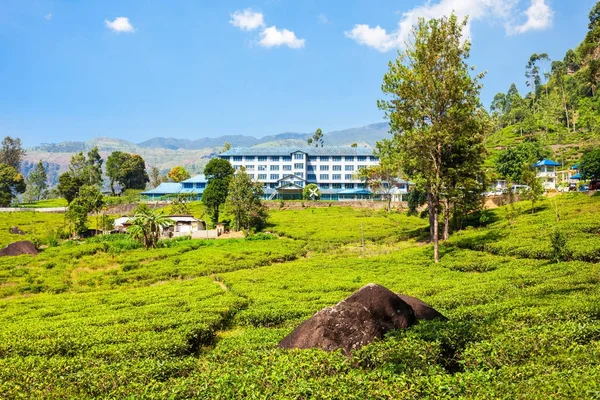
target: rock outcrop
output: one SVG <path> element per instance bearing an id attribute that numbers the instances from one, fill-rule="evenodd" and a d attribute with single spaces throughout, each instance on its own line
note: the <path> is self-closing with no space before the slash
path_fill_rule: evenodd
<path id="1" fill-rule="evenodd" d="M 432 320 L 436 319 L 447 320 L 447 318 L 442 314 L 426 303 L 415 297 L 410 296 L 402 294 L 397 295 L 412 308 L 418 320 Z"/>
<path id="2" fill-rule="evenodd" d="M 417 323 L 417 318 L 411 306 L 390 290 L 382 286 L 374 284 L 370 284 L 363 287 L 346 299 L 334 306 L 325 308 L 318 312 L 312 317 L 305 321 L 279 343 L 280 348 L 320 348 L 327 351 L 341 349 L 347 354 L 377 339 L 381 339 L 388 332 L 394 329 L 402 329 L 407 328 Z"/>
<path id="3" fill-rule="evenodd" d="M 4 248 L 0 250 L 0 257 L 5 256 L 15 256 L 27 254 L 36 256 L 38 253 L 33 243 L 29 241 L 21 241 L 15 242 L 10 244 Z"/>

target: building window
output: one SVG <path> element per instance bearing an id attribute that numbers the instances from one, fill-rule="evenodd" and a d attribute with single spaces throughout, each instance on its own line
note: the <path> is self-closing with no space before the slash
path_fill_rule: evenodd
<path id="1" fill-rule="evenodd" d="M 359 184 L 358 183 L 358 188 L 361 189 L 365 189 L 366 187 L 367 186 L 363 183 Z"/>
<path id="2" fill-rule="evenodd" d="M 294 181 L 294 184 L 298 186 L 303 187 L 303 182 L 301 181 Z"/>
<path id="3" fill-rule="evenodd" d="M 317 161 L 318 157 L 314 156 L 309 156 L 309 161 Z"/>
<path id="4" fill-rule="evenodd" d="M 240 165 L 234 165 L 234 169 L 236 170 L 240 170 L 242 166 Z"/>
<path id="5" fill-rule="evenodd" d="M 280 159 L 280 157 L 278 156 L 271 156 L 271 161 L 279 161 Z"/>
<path id="6" fill-rule="evenodd" d="M 333 156 L 332 159 L 333 162 L 340 162 L 341 160 L 341 156 Z"/>
<path id="7" fill-rule="evenodd" d="M 340 165 L 333 165 L 332 168 L 333 171 L 340 171 L 342 170 L 342 166 Z"/>
<path id="8" fill-rule="evenodd" d="M 304 169 L 304 164 L 302 163 L 295 163 L 294 165 L 294 169 Z"/>
<path id="9" fill-rule="evenodd" d="M 184 188 L 189 189 L 193 188 L 193 184 L 191 183 L 184 183 L 183 186 Z"/>
<path id="10" fill-rule="evenodd" d="M 263 162 L 267 161 L 267 157 L 265 156 L 258 156 L 258 161 L 262 161 Z"/>
<path id="11" fill-rule="evenodd" d="M 245 168 L 248 170 L 253 170 L 255 169 L 255 165 L 251 164 L 247 164 L 249 165 L 245 165 Z"/>
<path id="12" fill-rule="evenodd" d="M 307 167 L 307 171 L 313 171 L 315 170 L 315 166 L 313 165 L 308 165 Z"/>
<path id="13" fill-rule="evenodd" d="M 258 174 L 258 179 L 261 180 L 265 180 L 267 179 L 267 175 L 265 174 Z"/>
<path id="14" fill-rule="evenodd" d="M 254 174 L 248 174 L 249 178 L 252 180 L 254 180 Z"/>
<path id="15" fill-rule="evenodd" d="M 271 165 L 270 168 L 271 171 L 279 171 L 279 165 Z"/>
<path id="16" fill-rule="evenodd" d="M 333 174 L 332 177 L 333 180 L 341 180 L 341 174 Z"/>
<path id="17" fill-rule="evenodd" d="M 328 184 L 330 183 L 320 183 L 319 186 L 321 189 L 328 189 L 330 185 Z"/>
<path id="18" fill-rule="evenodd" d="M 291 160 L 291 156 L 283 156 L 282 158 L 284 162 L 290 162 Z"/>
<path id="19" fill-rule="evenodd" d="M 301 172 L 294 172 L 294 175 L 299 177 L 303 178 L 304 174 Z"/>
<path id="20" fill-rule="evenodd" d="M 278 184 L 276 183 L 271 183 L 269 184 L 270 188 L 274 188 L 273 189 L 277 188 Z"/>
<path id="21" fill-rule="evenodd" d="M 255 156 L 246 156 L 245 159 L 247 161 L 255 161 Z"/>
<path id="22" fill-rule="evenodd" d="M 196 183 L 196 188 L 204 188 L 206 187 L 206 183 Z"/>
<path id="23" fill-rule="evenodd" d="M 316 180 L 316 175 L 314 174 L 308 174 L 307 176 L 307 180 L 311 180 L 312 181 Z"/>
<path id="24" fill-rule="evenodd" d="M 292 166 L 290 165 L 283 165 L 283 170 L 286 171 L 290 171 L 292 170 Z"/>
<path id="25" fill-rule="evenodd" d="M 329 156 L 321 156 L 320 159 L 320 161 L 329 161 Z"/>
<path id="26" fill-rule="evenodd" d="M 242 160 L 242 156 L 234 156 L 233 159 L 234 162 L 241 162 Z"/>
<path id="27" fill-rule="evenodd" d="M 304 158 L 304 154 L 300 153 L 295 153 L 294 156 L 294 160 L 303 160 Z"/>
<path id="28" fill-rule="evenodd" d="M 355 187 L 356 186 L 352 183 L 347 183 L 344 185 L 345 189 L 354 189 Z"/>
<path id="29" fill-rule="evenodd" d="M 370 156 L 370 160 L 371 162 L 375 162 L 378 161 L 378 157 L 374 156 Z"/>
<path id="30" fill-rule="evenodd" d="M 258 168 L 259 171 L 265 171 L 267 170 L 267 166 L 265 165 L 259 165 Z"/>
<path id="31" fill-rule="evenodd" d="M 332 186 L 333 189 L 341 189 L 342 185 L 341 187 L 341 183 L 333 183 Z"/>
<path id="32" fill-rule="evenodd" d="M 354 165 L 345 165 L 345 171 L 354 171 Z"/>
<path id="33" fill-rule="evenodd" d="M 353 175 L 351 174 L 345 174 L 345 179 L 347 180 L 351 180 L 353 179 Z"/>
<path id="34" fill-rule="evenodd" d="M 320 170 L 323 171 L 327 171 L 329 170 L 329 166 L 327 165 L 320 165 Z"/>
<path id="35" fill-rule="evenodd" d="M 353 162 L 354 160 L 354 156 L 346 156 L 345 159 L 345 161 L 349 161 Z"/>
<path id="36" fill-rule="evenodd" d="M 366 161 L 366 158 L 368 157 L 364 156 L 358 156 L 357 159 L 357 161 L 362 162 Z"/>
<path id="37" fill-rule="evenodd" d="M 328 180 L 329 178 L 329 174 L 320 174 L 319 176 L 320 180 Z"/>
<path id="38" fill-rule="evenodd" d="M 271 180 L 279 180 L 279 174 L 271 174 L 270 177 Z"/>

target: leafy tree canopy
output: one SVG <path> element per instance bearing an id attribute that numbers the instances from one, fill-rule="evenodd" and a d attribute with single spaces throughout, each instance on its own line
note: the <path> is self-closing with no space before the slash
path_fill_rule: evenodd
<path id="1" fill-rule="evenodd" d="M 182 166 L 175 166 L 170 170 L 168 174 L 168 178 L 174 182 L 180 182 L 190 178 L 190 173 Z"/>

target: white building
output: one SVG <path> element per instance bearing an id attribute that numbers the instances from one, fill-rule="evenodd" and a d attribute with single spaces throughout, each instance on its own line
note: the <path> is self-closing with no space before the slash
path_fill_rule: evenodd
<path id="1" fill-rule="evenodd" d="M 269 199 L 301 199 L 303 188 L 308 184 L 316 184 L 319 188 L 322 200 L 350 200 L 369 199 L 378 195 L 371 192 L 357 176 L 357 172 L 362 168 L 378 165 L 379 160 L 370 148 L 327 146 L 329 147 L 265 147 L 233 148 L 219 155 L 219 157 L 228 160 L 237 171 L 243 166 L 253 180 L 263 183 L 265 190 L 265 197 Z M 398 191 L 408 192 L 408 182 L 399 180 L 396 185 Z"/>
<path id="2" fill-rule="evenodd" d="M 536 177 L 542 180 L 543 187 L 547 190 L 556 189 L 557 179 L 557 167 L 560 167 L 560 164 L 551 160 L 545 159 L 537 162 L 534 166 L 536 173 Z"/>

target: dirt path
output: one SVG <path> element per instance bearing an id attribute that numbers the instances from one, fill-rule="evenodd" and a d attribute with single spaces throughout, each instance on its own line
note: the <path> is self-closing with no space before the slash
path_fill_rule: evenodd
<path id="1" fill-rule="evenodd" d="M 216 279 L 215 275 L 213 274 L 209 274 L 210 278 L 213 279 L 213 282 L 219 285 L 223 291 L 228 292 L 229 290 L 226 285 L 222 282 Z"/>

